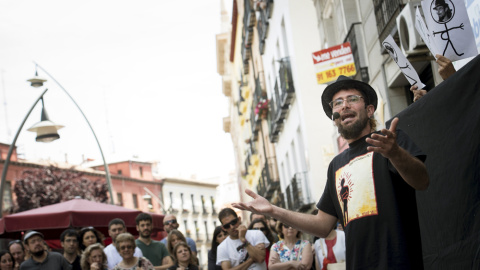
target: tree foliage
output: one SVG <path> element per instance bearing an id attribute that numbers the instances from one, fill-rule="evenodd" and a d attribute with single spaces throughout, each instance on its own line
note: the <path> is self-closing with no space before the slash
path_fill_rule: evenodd
<path id="1" fill-rule="evenodd" d="M 70 200 L 78 196 L 84 199 L 100 202 L 105 202 L 109 199 L 107 194 L 108 188 L 107 183 L 99 179 L 93 181 L 85 177 L 84 173 L 71 169 L 67 170 L 57 168 L 53 166 L 23 171 L 21 178 L 15 181 L 14 191 L 16 195 L 16 203 L 14 207 L 14 212 L 20 212 L 44 206 L 58 203 Z"/>

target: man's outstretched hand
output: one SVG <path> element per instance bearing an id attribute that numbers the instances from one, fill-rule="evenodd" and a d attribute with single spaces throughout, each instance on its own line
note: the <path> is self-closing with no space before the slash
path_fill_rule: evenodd
<path id="1" fill-rule="evenodd" d="M 246 203 L 241 202 L 237 203 L 233 203 L 232 206 L 241 210 L 245 210 L 250 211 L 256 214 L 268 214 L 272 212 L 273 211 L 273 207 L 270 202 L 263 197 L 248 189 L 246 189 L 245 192 L 248 195 L 254 200 Z"/>
<path id="2" fill-rule="evenodd" d="M 389 159 L 396 156 L 400 149 L 400 148 L 396 141 L 396 129 L 399 119 L 395 118 L 391 123 L 390 129 L 382 129 L 381 132 L 383 135 L 375 133 L 371 135 L 371 138 L 366 138 L 366 142 L 372 145 L 367 147 L 367 150 L 382 154 L 384 157 Z"/>

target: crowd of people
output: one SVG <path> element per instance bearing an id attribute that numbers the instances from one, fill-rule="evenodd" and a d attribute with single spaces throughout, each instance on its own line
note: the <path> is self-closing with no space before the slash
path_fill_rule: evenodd
<path id="1" fill-rule="evenodd" d="M 135 219 L 137 231 L 139 235 L 137 239 L 126 230 L 125 222 L 119 218 L 112 219 L 108 225 L 108 233 L 112 240 L 111 244 L 104 246 L 104 237 L 99 231 L 92 227 L 85 227 L 79 230 L 67 229 L 61 233 L 60 238 L 63 253 L 52 252 L 46 243 L 43 233 L 36 231 L 29 231 L 24 234 L 23 239 L 10 241 L 6 250 L 0 251 L 0 270 L 26 270 L 33 269 L 64 270 L 149 270 L 154 269 L 171 270 L 182 269 L 195 270 L 199 269 L 195 241 L 185 237 L 178 229 L 179 225 L 173 215 L 164 216 L 164 228 L 168 234 L 163 241 L 157 241 L 152 239 L 153 220 L 150 214 L 140 213 Z"/>
<path id="2" fill-rule="evenodd" d="M 108 223 L 108 233 L 112 240 L 111 244 L 104 246 L 103 234 L 92 227 L 85 227 L 79 230 L 67 229 L 61 233 L 60 238 L 63 253 L 51 252 L 41 232 L 32 230 L 25 233 L 22 239 L 10 241 L 7 250 L 0 251 L 0 270 L 55 269 L 90 270 L 144 270 L 156 269 L 173 270 L 200 270 L 195 241 L 185 236 L 178 230 L 179 226 L 174 215 L 165 215 L 164 220 L 164 228 L 168 234 L 161 242 L 151 239 L 153 219 L 148 213 L 141 213 L 136 218 L 137 239 L 126 231 L 125 221 L 117 217 Z M 325 239 L 318 239 L 315 243 L 315 247 L 307 240 L 301 240 L 301 232 L 289 225 L 269 218 L 264 215 L 251 214 L 248 229 L 233 209 L 225 208 L 219 214 L 219 219 L 222 224 L 214 229 L 211 246 L 208 255 L 208 269 L 213 270 L 234 268 L 239 265 L 254 269 L 310 269 L 314 270 L 327 269 L 325 265 L 339 263 L 345 260 L 344 238 L 342 230 L 335 233 L 333 243 L 330 236 Z M 343 251 L 335 246 L 343 247 Z"/>
<path id="3" fill-rule="evenodd" d="M 308 240 L 302 238 L 302 232 L 287 223 L 278 221 L 261 214 L 251 213 L 248 228 L 242 224 L 242 220 L 232 208 L 225 208 L 219 212 L 219 219 L 222 225 L 215 228 L 212 246 L 208 258 L 208 270 L 229 269 L 250 269 L 261 270 L 265 269 L 282 270 L 286 269 L 315 270 L 332 269 L 345 269 L 345 237 L 342 230 L 334 230 L 324 239 L 318 238 L 312 243 Z"/>

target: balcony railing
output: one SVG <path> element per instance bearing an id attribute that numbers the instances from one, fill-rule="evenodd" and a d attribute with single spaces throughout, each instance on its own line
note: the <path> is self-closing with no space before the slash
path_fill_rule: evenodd
<path id="1" fill-rule="evenodd" d="M 307 172 L 302 172 L 300 173 L 296 173 L 291 181 L 291 184 L 287 187 L 285 196 L 286 194 L 288 209 L 295 211 L 303 212 L 309 209 L 313 203 L 310 198 L 308 187 Z"/>
<path id="2" fill-rule="evenodd" d="M 246 34 L 243 34 L 242 39 L 242 43 L 241 50 L 242 58 L 243 62 L 244 74 L 248 74 L 249 72 L 249 61 L 251 58 L 251 43 L 249 44 L 246 43 L 247 39 L 245 35 Z"/>
<path id="3" fill-rule="evenodd" d="M 253 34 L 253 28 L 255 24 L 255 12 L 254 7 L 252 4 L 252 0 L 245 0 L 244 3 L 244 18 L 243 22 L 245 39 L 246 40 L 245 44 L 247 45 L 251 45 L 252 44 Z"/>
<path id="4" fill-rule="evenodd" d="M 248 169 L 251 164 L 251 162 L 250 160 L 252 155 L 257 154 L 256 148 L 255 146 L 255 142 L 252 140 L 250 140 L 249 143 L 249 149 L 248 147 L 245 161 L 245 168 L 247 173 L 248 171 Z"/>
<path id="5" fill-rule="evenodd" d="M 278 81 L 276 81 L 273 93 L 274 99 L 273 101 L 269 103 L 269 124 L 270 130 L 269 134 L 270 140 L 273 143 L 278 142 L 279 134 L 283 128 L 284 115 L 282 115 L 282 111 L 280 97 L 279 89 L 278 85 Z"/>
<path id="6" fill-rule="evenodd" d="M 265 41 L 267 37 L 268 34 L 269 24 L 268 20 L 271 16 L 273 8 L 273 0 L 265 0 L 260 2 L 259 6 L 259 10 L 258 14 L 260 15 L 257 22 L 257 27 L 259 38 L 259 49 L 261 54 L 265 53 L 264 52 L 265 46 Z"/>
<path id="7" fill-rule="evenodd" d="M 281 88 L 281 93 L 282 109 L 284 110 L 288 110 L 288 106 L 289 106 L 293 98 L 295 92 L 291 70 L 290 62 L 288 57 L 281 59 L 280 65 L 279 76 Z"/>
<path id="8" fill-rule="evenodd" d="M 291 102 L 293 101 L 295 91 L 293 81 L 291 70 L 290 62 L 288 56 L 279 61 L 280 63 L 279 75 L 278 79 L 275 84 L 273 94 L 274 98 L 274 102 L 270 102 L 270 140 L 274 143 L 278 141 L 279 134 L 283 129 L 284 123 L 283 123 L 289 111 Z"/>
<path id="9" fill-rule="evenodd" d="M 279 187 L 279 182 L 277 166 L 275 157 L 267 158 L 266 162 L 262 170 L 261 176 L 257 188 L 258 193 L 265 198 L 270 201 L 274 193 Z"/>
<path id="10" fill-rule="evenodd" d="M 402 2 L 401 0 L 373 0 L 375 14 L 377 26 L 379 37 L 381 43 L 392 31 L 396 25 L 396 18 L 400 12 L 402 8 L 401 6 Z"/>
<path id="11" fill-rule="evenodd" d="M 255 141 L 258 139 L 258 133 L 260 129 L 261 121 L 261 117 L 259 114 L 255 114 L 255 109 L 259 102 L 263 99 L 264 95 L 263 91 L 261 86 L 259 77 L 258 76 L 255 80 L 255 90 L 253 94 L 252 108 L 251 113 L 250 119 L 252 135 L 252 140 Z"/>
<path id="12" fill-rule="evenodd" d="M 357 74 L 355 79 L 361 78 L 362 81 L 367 83 L 369 82 L 368 67 L 367 68 L 364 52 L 361 47 L 363 43 L 362 42 L 363 37 L 362 36 L 361 27 L 362 23 L 353 23 L 350 28 L 345 38 L 344 43 L 349 42 L 351 47 Z"/>

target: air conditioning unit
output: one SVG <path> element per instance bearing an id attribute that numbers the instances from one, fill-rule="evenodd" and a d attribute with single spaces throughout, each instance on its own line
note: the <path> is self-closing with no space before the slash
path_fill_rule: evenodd
<path id="1" fill-rule="evenodd" d="M 423 41 L 421 37 L 418 33 L 415 27 L 415 14 L 417 6 L 421 10 L 421 6 L 420 2 L 408 2 L 400 13 L 396 19 L 396 23 L 399 35 L 400 43 L 403 53 L 407 56 L 411 55 L 424 53 L 428 52 L 428 49 Z"/>

